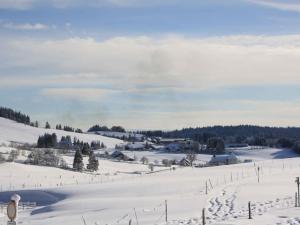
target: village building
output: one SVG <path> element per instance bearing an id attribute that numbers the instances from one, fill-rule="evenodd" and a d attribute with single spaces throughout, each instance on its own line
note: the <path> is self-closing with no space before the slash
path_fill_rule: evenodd
<path id="1" fill-rule="evenodd" d="M 227 165 L 234 164 L 238 163 L 238 159 L 234 153 L 228 153 L 230 154 L 214 155 L 208 163 L 211 167 L 212 166 Z"/>

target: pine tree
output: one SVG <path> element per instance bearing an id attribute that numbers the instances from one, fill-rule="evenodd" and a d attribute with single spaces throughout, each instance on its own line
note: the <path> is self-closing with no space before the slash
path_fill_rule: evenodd
<path id="1" fill-rule="evenodd" d="M 46 122 L 45 128 L 48 129 L 52 128 L 51 127 L 49 123 L 50 122 Z"/>
<path id="2" fill-rule="evenodd" d="M 89 156 L 89 162 L 87 166 L 87 170 L 88 169 L 92 171 L 97 171 L 99 166 L 99 162 L 96 157 L 93 151 L 92 150 Z"/>
<path id="3" fill-rule="evenodd" d="M 84 167 L 83 158 L 82 154 L 80 150 L 77 150 L 75 154 L 73 164 L 73 168 L 78 171 L 82 171 Z"/>

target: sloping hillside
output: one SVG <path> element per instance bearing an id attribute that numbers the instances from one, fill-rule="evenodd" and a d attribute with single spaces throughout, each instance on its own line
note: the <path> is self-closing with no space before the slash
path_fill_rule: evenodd
<path id="1" fill-rule="evenodd" d="M 64 131 L 60 130 L 50 129 L 38 128 L 15 122 L 4 118 L 0 118 L 0 144 L 4 143 L 7 144 L 10 142 L 31 143 L 36 143 L 39 136 L 48 133 L 56 133 L 59 140 L 63 136 L 69 135 L 73 138 L 75 137 L 84 142 L 99 141 L 103 142 L 108 148 L 113 147 L 117 144 L 123 142 L 117 139 L 105 137 L 99 135 L 91 134 L 84 134 Z"/>

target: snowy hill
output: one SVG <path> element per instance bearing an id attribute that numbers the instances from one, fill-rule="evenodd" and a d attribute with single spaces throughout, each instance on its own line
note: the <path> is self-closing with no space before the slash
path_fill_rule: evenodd
<path id="1" fill-rule="evenodd" d="M 19 223 L 26 225 L 53 225 L 63 223 L 67 225 L 83 225 L 83 217 L 88 225 L 95 224 L 99 225 L 108 224 L 128 225 L 130 218 L 136 225 L 136 218 L 142 225 L 201 225 L 201 208 L 206 208 L 206 216 L 208 224 L 238 225 L 299 224 L 300 218 L 298 209 L 294 207 L 294 195 L 296 188 L 294 184 L 295 176 L 299 175 L 300 160 L 298 158 L 263 161 L 256 163 L 242 164 L 198 169 L 194 168 L 179 168 L 175 170 L 167 170 L 159 173 L 127 176 L 117 178 L 112 175 L 107 179 L 101 180 L 101 176 L 95 176 L 56 169 L 11 163 L 0 164 L 0 176 L 3 187 L 0 197 L 0 201 L 7 201 L 11 194 L 17 192 L 22 196 L 24 201 L 36 201 L 37 207 L 20 211 Z M 247 202 L 252 201 L 253 220 L 247 220 Z M 164 201 L 168 200 L 168 223 L 164 222 Z M 260 184 L 257 180 L 257 166 L 261 167 Z M 115 169 L 122 168 L 124 163 L 114 163 Z M 130 167 L 140 170 L 140 165 L 131 164 Z M 206 196 L 205 185 L 208 181 L 208 193 Z M 0 224 L 5 222 L 5 218 L 0 216 Z M 27 184 L 23 188 L 18 185 Z M 99 161 L 101 165 L 105 161 Z"/>
<path id="2" fill-rule="evenodd" d="M 61 136 L 65 136 L 69 135 L 69 136 L 78 138 L 81 141 L 87 142 L 98 141 L 102 142 L 109 148 L 113 147 L 117 144 L 122 143 L 120 140 L 112 138 L 104 137 L 99 135 L 89 134 L 84 134 L 64 131 L 60 130 L 50 129 L 38 128 L 15 122 L 4 118 L 0 118 L 0 144 L 4 143 L 9 145 L 9 142 L 32 143 L 36 143 L 39 136 L 48 133 L 55 133 L 60 141 Z"/>
<path id="3" fill-rule="evenodd" d="M 242 159 L 254 158 L 255 162 L 224 166 L 201 168 L 179 167 L 175 169 L 163 167 L 155 167 L 153 174 L 146 165 L 99 159 L 99 169 L 95 174 L 77 172 L 49 167 L 44 167 L 14 163 L 0 163 L 0 209 L 4 207 L 10 196 L 14 193 L 20 194 L 23 201 L 35 202 L 36 206 L 20 208 L 18 224 L 29 225 L 54 225 L 58 224 L 73 225 L 128 225 L 131 218 L 132 224 L 153 225 L 202 225 L 201 211 L 205 207 L 207 224 L 220 225 L 237 225 L 300 224 L 299 208 L 295 208 L 294 195 L 296 190 L 295 177 L 299 176 L 300 160 L 294 153 L 288 150 L 265 148 L 267 149 L 235 149 L 234 152 Z M 81 134 L 51 129 L 36 128 L 17 123 L 0 117 L 0 144 L 10 142 L 35 143 L 39 135 L 55 132 L 59 138 L 63 135 L 75 136 L 82 141 L 101 141 L 111 148 L 121 140 L 90 134 Z M 169 154 L 161 152 L 133 152 L 127 151 L 126 154 L 135 154 L 139 157 L 146 156 L 151 160 L 176 157 L 179 159 L 185 155 L 179 154 Z M 254 219 L 247 220 L 247 206 L 250 200 Z M 0 215 L 0 224 L 6 224 L 5 210 L 1 210 Z M 165 218 L 165 199 L 168 204 L 168 223 L 164 222 Z M 207 161 L 209 156 L 198 154 L 198 160 Z M 65 155 L 66 161 L 70 163 L 73 157 Z M 260 179 L 258 183 L 258 166 Z"/>

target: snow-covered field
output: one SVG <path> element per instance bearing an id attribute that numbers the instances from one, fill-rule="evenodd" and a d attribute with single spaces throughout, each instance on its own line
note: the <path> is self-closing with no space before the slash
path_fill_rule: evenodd
<path id="1" fill-rule="evenodd" d="M 272 149 L 244 150 L 235 150 L 236 154 L 245 159 L 254 159 L 256 162 L 226 166 L 199 168 L 186 167 L 173 169 L 161 167 L 155 168 L 155 173 L 149 173 L 149 166 L 135 163 L 115 162 L 107 160 L 99 160 L 100 167 L 96 174 L 81 173 L 53 168 L 28 165 L 17 163 L 6 163 L 0 164 L 0 202 L 7 202 L 13 193 L 17 193 L 21 195 L 23 201 L 35 202 L 38 206 L 29 208 L 21 208 L 17 224 L 30 225 L 55 225 L 59 224 L 72 225 L 128 225 L 131 219 L 133 224 L 148 225 L 202 225 L 201 212 L 205 208 L 207 224 L 220 225 L 267 225 L 300 224 L 300 208 L 294 208 L 294 197 L 296 189 L 295 177 L 300 175 L 300 159 L 289 150 Z M 37 129 L 14 123 L 0 118 L 0 142 L 16 141 L 32 143 L 36 141 L 37 136 L 52 130 Z M 53 130 L 60 135 L 73 134 L 86 141 L 91 140 L 100 140 L 113 147 L 119 140 L 86 134 L 77 134 Z M 165 153 L 139 152 L 139 157 L 145 155 L 152 160 L 170 157 L 183 157 L 183 155 L 177 154 L 170 155 Z M 6 224 L 5 208 L 0 205 L 0 224 Z M 250 200 L 253 213 L 253 220 L 248 220 L 247 205 Z M 168 223 L 165 222 L 165 203 L 166 199 L 168 207 Z M 258 166 L 260 170 L 260 182 L 258 182 Z M 65 156 L 66 160 L 71 164 L 72 159 Z M 197 155 L 204 158 L 208 156 Z M 2 150 L 7 150 L 3 146 Z"/>
<path id="2" fill-rule="evenodd" d="M 300 159 L 274 160 L 262 161 L 258 163 L 241 164 L 229 166 L 202 168 L 178 168 L 174 170 L 168 170 L 153 174 L 135 175 L 130 175 L 118 177 L 111 176 L 107 179 L 101 181 L 101 175 L 87 175 L 53 168 L 49 168 L 10 163 L 0 164 L 0 170 L 1 184 L 6 186 L 2 189 L 20 189 L 11 192 L 3 191 L 0 195 L 0 201 L 7 201 L 9 196 L 15 192 L 20 194 L 24 201 L 32 201 L 37 202 L 38 208 L 21 211 L 19 221 L 23 224 L 83 224 L 82 215 L 87 224 L 128 224 L 129 219 L 136 220 L 135 211 L 140 225 L 164 224 L 164 201 L 168 200 L 168 225 L 186 224 L 195 225 L 201 224 L 201 209 L 206 207 L 207 217 L 207 222 L 211 224 L 298 224 L 296 216 L 299 210 L 294 208 L 295 177 L 299 175 L 300 165 Z M 247 202 L 252 201 L 253 214 L 254 220 L 247 220 Z M 261 169 L 260 183 L 258 183 L 256 169 L 259 165 Z M 136 170 L 140 170 L 139 165 L 131 164 Z M 19 187 L 25 183 L 25 187 L 15 188 L 14 184 Z M 206 181 L 208 185 L 208 193 L 206 196 Z M 115 166 L 124 166 L 122 162 Z"/>
<path id="3" fill-rule="evenodd" d="M 0 116 L 0 144 L 4 143 L 9 145 L 9 142 L 30 143 L 36 143 L 39 136 L 48 133 L 50 134 L 55 133 L 60 141 L 61 136 L 65 136 L 69 135 L 72 139 L 75 137 L 82 141 L 86 142 L 99 141 L 103 142 L 107 147 L 115 147 L 116 144 L 122 143 L 122 141 L 117 139 L 100 136 L 100 135 L 69 132 L 64 131 L 60 130 L 52 129 L 37 128 L 26 125 L 2 118 Z"/>

